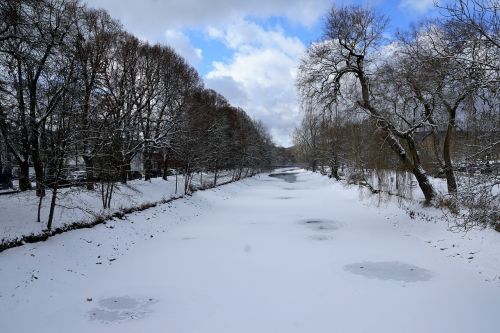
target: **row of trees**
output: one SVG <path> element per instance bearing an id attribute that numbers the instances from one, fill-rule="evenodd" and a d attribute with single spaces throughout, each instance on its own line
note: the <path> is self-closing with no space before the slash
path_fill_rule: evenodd
<path id="1" fill-rule="evenodd" d="M 408 32 L 399 32 L 391 41 L 386 38 L 387 19 L 373 10 L 358 7 L 332 8 L 327 17 L 324 40 L 311 46 L 300 66 L 298 86 L 302 98 L 304 117 L 302 124 L 295 132 L 295 142 L 303 157 L 315 168 L 317 163 L 330 166 L 333 176 L 338 178 L 338 168 L 342 165 L 364 169 L 389 169 L 411 172 L 428 203 L 436 200 L 437 192 L 428 174 L 440 175 L 446 179 L 448 197 L 454 209 L 462 203 L 469 207 L 476 207 L 484 213 L 476 217 L 487 223 L 498 221 L 498 197 L 500 148 L 500 104 L 498 95 L 500 84 L 500 34 L 498 13 L 500 9 L 496 0 L 460 0 L 440 9 L 442 14 L 439 18 L 423 22 Z M 482 170 L 486 177 L 476 176 L 460 183 L 456 174 L 465 168 L 471 171 Z M 478 193 L 487 193 L 487 199 L 478 197 Z"/>
<path id="2" fill-rule="evenodd" d="M 229 168 L 239 170 L 240 177 L 244 168 L 258 169 L 269 165 L 271 141 L 263 126 L 248 117 L 243 110 L 233 107 L 219 93 L 204 88 L 199 74 L 169 46 L 151 45 L 125 32 L 119 23 L 102 10 L 90 9 L 75 0 L 5 0 L 0 2 L 0 153 L 4 169 L 10 169 L 14 165 L 19 166 L 19 187 L 22 192 L 31 188 L 30 167 L 35 168 L 36 194 L 42 198 L 49 183 L 53 189 L 52 199 L 55 203 L 58 185 L 70 165 L 82 165 L 85 169 L 88 190 L 94 190 L 96 182 L 112 186 L 116 181 L 127 182 L 133 159 L 142 158 L 146 180 L 154 176 L 167 176 L 169 167 L 181 168 L 189 181 L 192 172 L 203 170 L 216 171 Z"/>

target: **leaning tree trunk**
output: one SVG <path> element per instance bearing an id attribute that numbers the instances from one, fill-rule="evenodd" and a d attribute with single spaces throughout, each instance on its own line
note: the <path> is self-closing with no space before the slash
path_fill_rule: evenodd
<path id="1" fill-rule="evenodd" d="M 395 135 L 398 134 L 401 138 L 402 134 L 398 133 L 393 124 L 386 120 L 379 111 L 370 104 L 370 92 L 368 80 L 362 71 L 358 73 L 358 78 L 361 85 L 362 95 L 362 101 L 358 102 L 359 106 L 368 111 L 377 121 L 377 125 L 379 125 L 387 135 L 386 141 L 388 142 L 391 148 L 396 154 L 406 168 L 413 173 L 425 198 L 426 203 L 431 203 L 436 194 L 423 167 L 422 166 L 414 140 L 410 133 L 403 136 L 409 147 L 410 157 Z M 358 67 L 363 68 L 364 58 L 358 58 Z"/>
<path id="2" fill-rule="evenodd" d="M 55 206 L 57 198 L 58 184 L 58 182 L 57 179 L 52 190 L 52 194 L 49 212 L 49 215 L 47 223 L 47 229 L 50 230 L 52 229 L 53 220 L 54 216 Z"/>
<path id="3" fill-rule="evenodd" d="M 427 203 L 430 203 L 435 197 L 436 193 L 420 161 L 417 149 L 416 148 L 415 143 L 412 137 L 408 136 L 406 140 L 408 144 L 410 153 L 412 158 L 408 157 L 408 153 L 392 133 L 388 132 L 387 141 L 390 145 L 393 151 L 396 153 L 403 164 L 414 175 Z M 388 131 L 386 128 L 386 132 Z"/>
<path id="4" fill-rule="evenodd" d="M 421 165 L 414 165 L 413 168 L 412 172 L 416 178 L 420 188 L 424 195 L 426 202 L 429 203 L 433 200 L 436 194 L 432 185 L 430 182 L 428 177 Z"/>
<path id="5" fill-rule="evenodd" d="M 52 194 L 49 212 L 49 215 L 47 223 L 47 230 L 51 230 L 53 222 L 54 217 L 55 207 L 56 204 L 58 191 L 60 178 L 63 167 L 64 162 L 64 158 L 61 156 L 58 161 L 56 175 L 55 179 L 55 183 L 53 185 Z"/>

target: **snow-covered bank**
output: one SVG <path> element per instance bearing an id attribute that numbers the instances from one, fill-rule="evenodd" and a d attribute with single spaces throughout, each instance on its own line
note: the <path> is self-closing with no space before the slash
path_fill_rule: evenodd
<path id="1" fill-rule="evenodd" d="M 126 220 L 55 236 L 47 241 L 8 250 L 0 254 L 0 320 L 3 332 L 177 332 L 239 332 L 313 332 L 456 333 L 467 332 L 496 333 L 500 331 L 500 278 L 500 234 L 487 231 L 458 234 L 450 233 L 444 223 L 409 218 L 407 213 L 392 202 L 379 203 L 359 199 L 364 194 L 355 188 L 347 188 L 320 175 L 302 171 L 292 176 L 270 177 L 263 175 L 195 194 L 188 199 L 182 199 L 128 216 Z"/>
<path id="2" fill-rule="evenodd" d="M 500 183 L 491 175 L 456 173 L 456 178 L 460 186 L 456 194 L 448 194 L 447 179 L 428 176 L 428 180 L 435 190 L 436 196 L 432 203 L 425 206 L 434 206 L 442 209 L 437 213 L 431 209 L 421 211 L 421 203 L 425 203 L 426 199 L 414 175 L 408 172 L 389 170 L 357 170 L 350 168 L 346 168 L 339 172 L 339 181 L 347 187 L 351 186 L 358 187 L 361 192 L 365 191 L 368 198 L 381 203 L 385 201 L 397 201 L 401 206 L 405 206 L 410 216 L 425 215 L 425 219 L 432 219 L 436 217 L 440 219 L 444 217 L 452 228 L 458 231 L 466 232 L 476 229 L 492 228 L 500 232 L 499 212 L 500 202 Z M 330 167 L 318 167 L 317 172 L 325 176 L 331 175 Z"/>
<path id="3" fill-rule="evenodd" d="M 466 263 L 487 281 L 492 281 L 500 285 L 500 233 L 492 229 L 475 228 L 465 231 L 462 227 L 457 225 L 456 218 L 445 207 L 441 208 L 427 205 L 423 206 L 424 197 L 419 188 L 409 186 L 414 179 L 413 175 L 408 174 L 406 189 L 398 191 L 394 186 L 395 173 L 391 172 L 383 177 L 387 179 L 393 178 L 390 184 L 381 184 L 374 173 L 369 177 L 370 186 L 351 184 L 345 180 L 338 181 L 330 180 L 331 184 L 340 191 L 343 190 L 347 193 L 355 194 L 357 199 L 363 206 L 377 207 L 377 214 L 387 215 L 386 219 L 402 230 L 405 234 L 417 236 L 431 247 L 441 252 L 446 256 Z M 446 182 L 442 179 L 429 177 L 435 187 L 441 194 L 446 192 Z M 379 193 L 372 193 L 371 188 L 382 189 Z M 328 177 L 322 174 L 325 181 Z"/>
<path id="4" fill-rule="evenodd" d="M 55 218 L 53 229 L 70 227 L 74 225 L 90 225 L 109 216 L 129 210 L 160 203 L 183 195 L 184 177 L 180 174 L 176 180 L 175 176 L 170 176 L 168 181 L 158 178 L 151 179 L 150 181 L 134 180 L 125 185 L 118 184 L 112 199 L 110 208 L 102 209 L 100 190 L 89 191 L 82 187 L 77 187 L 61 189 L 55 212 Z M 43 200 L 41 212 L 41 222 L 36 222 L 38 203 L 38 199 L 33 191 L 0 196 L 0 244 L 7 244 L 28 235 L 41 235 L 46 227 L 46 220 L 49 214 L 50 194 Z M 204 173 L 194 175 L 192 182 L 193 187 L 198 188 L 210 187 L 213 182 L 213 175 Z M 225 172 L 218 176 L 218 184 L 230 182 L 232 178 L 232 172 Z"/>

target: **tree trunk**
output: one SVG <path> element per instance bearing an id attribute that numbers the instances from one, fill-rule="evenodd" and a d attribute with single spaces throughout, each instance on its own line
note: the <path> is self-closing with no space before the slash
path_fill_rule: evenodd
<path id="1" fill-rule="evenodd" d="M 95 189 L 95 180 L 94 165 L 94 161 L 93 157 L 88 156 L 84 156 L 85 165 L 86 173 L 86 184 L 87 190 L 92 191 Z"/>
<path id="2" fill-rule="evenodd" d="M 63 165 L 63 159 L 61 158 L 58 164 L 58 168 L 55 177 L 55 181 L 53 185 L 52 195 L 51 200 L 49 212 L 49 215 L 47 223 L 47 229 L 50 230 L 52 226 L 55 208 L 56 201 L 57 199 L 57 195 L 59 184 L 59 180 Z"/>
<path id="3" fill-rule="evenodd" d="M 214 177 L 213 186 L 215 187 L 217 184 L 218 170 L 217 166 L 214 171 Z"/>
<path id="4" fill-rule="evenodd" d="M 128 175 L 129 175 L 131 169 L 130 162 L 123 160 L 122 164 L 120 166 L 120 180 L 122 184 L 126 184 L 128 179 Z"/>
<path id="5" fill-rule="evenodd" d="M 127 184 L 128 177 L 127 176 L 127 167 L 125 165 L 121 165 L 120 168 L 120 182 L 123 184 Z"/>
<path id="6" fill-rule="evenodd" d="M 27 159 L 19 163 L 20 170 L 19 177 L 19 187 L 21 191 L 26 191 L 31 189 L 31 184 L 29 174 L 29 164 Z"/>
<path id="7" fill-rule="evenodd" d="M 179 193 L 178 192 L 178 172 L 176 172 L 175 177 L 175 194 Z"/>
<path id="8" fill-rule="evenodd" d="M 444 140 L 443 147 L 444 170 L 447 181 L 447 185 L 448 191 L 451 195 L 452 194 L 457 192 L 457 185 L 452 163 L 451 156 L 451 143 L 455 124 L 456 110 L 449 110 L 449 117 L 446 135 Z"/>
<path id="9" fill-rule="evenodd" d="M 314 158 L 311 165 L 312 171 L 312 172 L 316 172 L 317 166 L 317 162 L 315 158 Z"/>
<path id="10" fill-rule="evenodd" d="M 414 167 L 412 171 L 412 172 L 416 178 L 420 188 L 424 195 L 426 202 L 429 203 L 433 200 L 435 196 L 435 192 L 433 187 L 429 180 L 427 175 L 424 171 L 422 167 L 419 165 Z"/>
<path id="11" fill-rule="evenodd" d="M 40 196 L 39 199 L 39 201 L 37 211 L 37 218 L 36 222 L 41 222 L 41 211 L 43 200 L 44 197 Z"/>
<path id="12" fill-rule="evenodd" d="M 37 125 L 36 113 L 37 105 L 37 89 L 36 82 L 31 82 L 28 86 L 30 96 L 29 101 L 29 116 L 30 132 L 31 154 L 32 158 L 33 166 L 35 170 L 36 186 L 36 196 L 45 196 L 45 179 L 44 170 L 41 157 L 40 149 L 40 145 L 39 141 L 41 133 L 40 132 L 43 127 Z"/>
<path id="13" fill-rule="evenodd" d="M 338 182 L 340 179 L 340 177 L 338 171 L 338 165 L 334 162 L 331 166 L 331 173 L 330 177 L 332 177 L 336 179 Z"/>
<path id="14" fill-rule="evenodd" d="M 168 156 L 164 156 L 163 159 L 163 173 L 162 177 L 164 180 L 168 180 Z"/>
<path id="15" fill-rule="evenodd" d="M 58 185 L 58 180 L 56 180 L 52 191 L 52 195 L 50 207 L 48 220 L 47 223 L 47 229 L 50 230 L 51 230 L 52 226 L 55 208 L 56 201 L 57 197 Z"/>
<path id="16" fill-rule="evenodd" d="M 420 162 L 413 138 L 407 136 L 407 143 L 408 143 L 410 152 L 413 158 L 411 160 L 403 146 L 399 142 L 392 133 L 388 133 L 387 141 L 390 145 L 392 149 L 398 156 L 401 161 L 406 168 L 413 173 L 425 198 L 425 202 L 429 203 L 433 200 L 436 194 L 432 185 L 429 180 L 427 175 L 424 170 Z"/>
<path id="17" fill-rule="evenodd" d="M 189 192 L 189 186 L 190 180 L 189 169 L 187 166 L 184 170 L 184 194 L 188 194 Z"/>
<path id="18" fill-rule="evenodd" d="M 336 153 L 334 152 L 331 154 L 333 155 L 333 159 L 331 161 L 331 171 L 330 178 L 333 177 L 338 181 L 340 180 L 340 177 L 338 172 L 339 168 L 338 158 Z"/>
<path id="19" fill-rule="evenodd" d="M 35 170 L 36 188 L 36 195 L 39 196 L 45 196 L 45 184 L 44 169 L 38 152 L 34 152 L 39 149 L 38 148 L 34 149 L 32 150 L 33 164 Z"/>
<path id="20" fill-rule="evenodd" d="M 361 107 L 366 110 L 377 120 L 377 124 L 387 135 L 386 141 L 388 142 L 391 148 L 398 156 L 404 166 L 414 174 L 427 203 L 430 203 L 434 198 L 436 194 L 432 185 L 429 180 L 427 175 L 422 167 L 413 137 L 408 133 L 404 138 L 408 144 L 411 156 L 408 156 L 407 152 L 395 136 L 397 132 L 393 124 L 392 124 L 382 116 L 380 112 L 370 104 L 370 91 L 368 81 L 363 71 L 357 75 L 361 85 L 362 95 L 362 102 L 357 102 Z M 364 58 L 357 58 L 358 65 L 361 69 L 363 68 Z"/>
<path id="21" fill-rule="evenodd" d="M 439 136 L 435 128 L 433 127 L 431 135 L 433 142 L 433 148 L 434 156 L 440 168 L 444 169 L 444 163 L 441 159 L 440 146 L 441 148 L 441 141 Z"/>
<path id="22" fill-rule="evenodd" d="M 240 180 L 241 179 L 242 169 L 243 171 L 243 166 L 240 166 L 238 173 L 237 180 Z"/>
<path id="23" fill-rule="evenodd" d="M 143 152 L 144 164 L 145 180 L 148 181 L 152 178 L 153 165 L 152 160 L 152 155 L 149 146 L 145 144 Z"/>

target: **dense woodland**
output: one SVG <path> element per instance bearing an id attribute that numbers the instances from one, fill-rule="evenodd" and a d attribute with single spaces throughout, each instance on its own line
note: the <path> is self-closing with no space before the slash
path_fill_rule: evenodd
<path id="1" fill-rule="evenodd" d="M 41 198 L 45 196 L 47 187 L 51 188 L 51 200 L 55 202 L 58 188 L 73 169 L 84 171 L 87 190 L 111 190 L 116 182 L 126 183 L 131 177 L 131 165 L 135 159 L 140 159 L 143 166 L 145 179 L 161 176 L 166 178 L 173 168 L 185 176 L 187 190 L 193 172 L 205 171 L 215 173 L 215 183 L 218 170 L 228 169 L 235 170 L 235 178 L 241 177 L 243 173 L 254 172 L 269 165 L 272 145 L 270 137 L 262 124 L 253 120 L 242 110 L 231 106 L 225 98 L 213 90 L 205 89 L 198 72 L 171 48 L 164 45 L 152 45 L 129 34 L 105 11 L 88 8 L 76 0 L 2 0 L 0 4 L 0 169 L 4 182 L 18 177 L 20 191 L 31 190 L 34 182 L 37 195 Z"/>
<path id="2" fill-rule="evenodd" d="M 500 103 L 499 99 L 500 75 L 500 30 L 499 5 L 497 0 L 458 0 L 438 9 L 441 16 L 420 23 L 408 31 L 398 31 L 393 38 L 388 38 L 388 20 L 382 15 L 372 10 L 360 7 L 333 8 L 326 17 L 323 39 L 310 47 L 300 66 L 297 84 L 301 94 L 303 121 L 294 134 L 296 149 L 301 159 L 309 164 L 312 169 L 327 169 L 331 176 L 339 179 L 344 175 L 352 182 L 361 182 L 376 191 L 383 191 L 384 175 L 396 181 L 402 176 L 415 181 L 428 203 L 437 203 L 448 207 L 460 217 L 462 226 L 487 225 L 499 225 L 500 145 Z M 447 189 L 446 193 L 438 193 L 430 176 L 444 179 Z M 373 174 L 377 174 L 379 186 L 375 188 L 366 180 Z M 410 182 L 402 181 L 399 187 L 400 192 Z"/>

